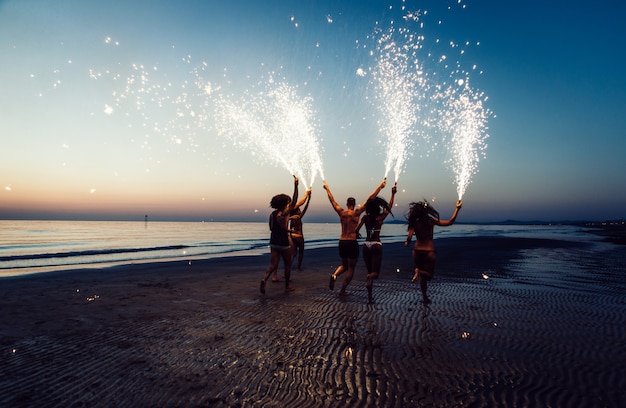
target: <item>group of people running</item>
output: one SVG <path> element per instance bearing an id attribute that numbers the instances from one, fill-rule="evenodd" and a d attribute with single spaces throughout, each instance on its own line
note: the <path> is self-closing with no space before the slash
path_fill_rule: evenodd
<path id="1" fill-rule="evenodd" d="M 341 234 L 339 240 L 339 255 L 342 262 L 330 276 L 329 287 L 333 291 L 337 277 L 346 272 L 338 296 L 348 296 L 347 288 L 353 278 L 359 254 L 360 229 L 365 226 L 366 236 L 363 246 L 363 257 L 367 270 L 366 284 L 369 302 L 373 301 L 373 281 L 379 277 L 382 261 L 382 243 L 380 239 L 381 228 L 387 216 L 391 214 L 397 188 L 394 182 L 389 201 L 377 196 L 386 185 L 385 178 L 368 197 L 362 205 L 357 207 L 354 197 L 348 197 L 345 210 L 337 203 L 326 181 L 323 185 L 332 206 L 339 216 L 341 227 Z M 311 196 L 311 189 L 307 190 L 304 197 L 298 202 L 298 179 L 294 175 L 294 192 L 293 197 L 283 194 L 275 195 L 270 202 L 270 206 L 274 209 L 269 218 L 270 236 L 270 264 L 260 285 L 260 291 L 264 294 L 268 279 L 273 276 L 272 281 L 278 282 L 277 272 L 280 259 L 284 262 L 285 291 L 295 290 L 290 284 L 291 266 L 297 254 L 299 270 L 302 263 L 304 244 L 302 229 L 302 218 L 308 207 Z M 441 220 L 439 214 L 426 200 L 410 204 L 408 216 L 408 234 L 404 246 L 409 246 L 415 234 L 416 239 L 412 252 L 415 269 L 412 282 L 419 281 L 424 304 L 430 302 L 427 293 L 427 284 L 433 278 L 436 258 L 433 238 L 434 226 L 448 226 L 454 223 L 462 204 L 460 200 L 456 203 L 455 211 L 449 220 Z"/>

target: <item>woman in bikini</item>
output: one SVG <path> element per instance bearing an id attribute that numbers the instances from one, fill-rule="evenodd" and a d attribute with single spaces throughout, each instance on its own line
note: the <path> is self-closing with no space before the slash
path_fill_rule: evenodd
<path id="1" fill-rule="evenodd" d="M 293 259 L 297 258 L 297 270 L 300 271 L 302 266 L 304 252 L 305 242 L 303 234 L 303 225 L 302 220 L 308 208 L 311 196 L 309 193 L 307 201 L 302 209 L 296 208 L 291 212 L 290 221 L 290 233 L 293 244 Z"/>
<path id="2" fill-rule="evenodd" d="M 452 216 L 449 220 L 440 220 L 438 212 L 425 200 L 421 202 L 411 203 L 408 217 L 408 234 L 405 246 L 409 246 L 413 235 L 415 234 L 416 240 L 412 252 L 415 268 L 414 275 L 411 282 L 419 280 L 424 304 L 431 303 L 427 295 L 427 283 L 432 279 L 434 275 L 436 255 L 433 238 L 434 230 L 434 226 L 451 226 L 455 221 L 458 213 L 462 206 L 462 200 L 457 201 L 455 210 Z"/>
<path id="3" fill-rule="evenodd" d="M 357 230 L 357 234 L 359 233 L 361 226 L 365 225 L 366 231 L 366 240 L 363 245 L 363 258 L 368 272 L 366 282 L 366 287 L 368 291 L 368 301 L 373 302 L 372 290 L 373 288 L 373 281 L 379 277 L 382 260 L 382 243 L 380 240 L 380 234 L 383 223 L 388 214 L 392 214 L 391 210 L 397 190 L 396 183 L 391 190 L 392 194 L 389 203 L 382 198 L 378 197 L 373 197 L 368 200 L 365 205 L 365 214 L 361 219 Z"/>

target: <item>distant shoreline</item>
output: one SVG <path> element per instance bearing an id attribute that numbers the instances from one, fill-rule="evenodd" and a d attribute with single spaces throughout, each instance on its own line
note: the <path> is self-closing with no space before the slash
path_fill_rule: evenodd
<path id="1" fill-rule="evenodd" d="M 603 241 L 621 245 L 626 245 L 626 224 L 599 224 L 587 224 L 583 226 L 588 227 L 586 228 L 592 228 L 586 231 L 596 235 L 604 237 Z"/>

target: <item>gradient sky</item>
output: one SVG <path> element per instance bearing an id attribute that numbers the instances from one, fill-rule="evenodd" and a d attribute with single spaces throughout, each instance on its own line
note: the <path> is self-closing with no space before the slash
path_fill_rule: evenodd
<path id="1" fill-rule="evenodd" d="M 626 206 L 626 76 L 625 71 L 626 3 L 611 1 L 537 1 L 510 2 L 497 0 L 437 1 L 92 1 L 0 0 L 0 219 L 127 219 L 208 220 L 267 220 L 271 195 L 292 192 L 291 174 L 255 148 L 239 145 L 215 131 L 207 98 L 223 94 L 235 98 L 260 92 L 273 78 L 288 84 L 311 107 L 326 181 L 341 205 L 349 195 L 362 202 L 384 176 L 385 146 L 376 123 L 380 120 L 367 74 L 375 62 L 376 27 L 405 26 L 423 38 L 419 57 L 425 70 L 445 83 L 451 71 L 434 62 L 442 54 L 468 72 L 472 89 L 485 94 L 485 106 L 489 110 L 487 147 L 464 197 L 459 221 L 542 220 L 599 220 L 624 218 Z M 397 217 L 405 212 L 410 202 L 427 198 L 447 218 L 457 198 L 452 171 L 445 165 L 446 149 L 426 146 L 416 134 L 414 147 L 398 180 Z M 336 220 L 318 177 L 314 182 L 309 221 Z M 421 9 L 420 21 L 403 22 L 403 15 Z M 389 187 L 380 194 L 388 198 Z"/>

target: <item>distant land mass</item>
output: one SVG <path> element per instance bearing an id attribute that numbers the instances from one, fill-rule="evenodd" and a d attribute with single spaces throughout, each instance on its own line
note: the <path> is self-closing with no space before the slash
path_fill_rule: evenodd
<path id="1" fill-rule="evenodd" d="M 590 227 L 615 226 L 625 225 L 626 221 L 622 220 L 593 221 L 573 220 L 552 221 L 538 220 L 523 221 L 519 220 L 514 220 L 508 219 L 510 220 L 477 222 L 470 222 L 456 221 L 455 224 L 474 225 L 572 225 Z M 384 223 L 389 224 L 406 224 L 406 219 L 393 219 Z"/>

